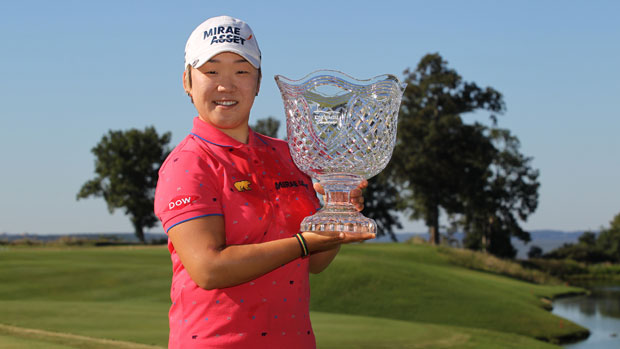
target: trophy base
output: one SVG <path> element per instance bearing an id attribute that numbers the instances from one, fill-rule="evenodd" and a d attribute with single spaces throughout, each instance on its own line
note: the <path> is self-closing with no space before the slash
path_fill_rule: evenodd
<path id="1" fill-rule="evenodd" d="M 369 233 L 376 234 L 377 228 L 376 222 L 372 219 L 365 216 L 358 212 L 350 201 L 350 192 L 357 187 L 362 179 L 359 175 L 340 173 L 327 174 L 319 175 L 318 178 L 325 191 L 325 197 L 326 205 L 315 214 L 304 218 L 300 226 L 300 231 L 315 232 L 335 232 L 358 233 Z"/>
<path id="2" fill-rule="evenodd" d="M 314 215 L 306 217 L 302 222 L 300 226 L 300 231 L 315 232 L 324 232 L 331 231 L 351 233 L 371 233 L 376 234 L 377 229 L 376 222 L 372 219 L 364 216 L 360 213 L 356 211 L 347 214 L 339 213 L 322 212 L 327 210 L 323 209 Z"/>

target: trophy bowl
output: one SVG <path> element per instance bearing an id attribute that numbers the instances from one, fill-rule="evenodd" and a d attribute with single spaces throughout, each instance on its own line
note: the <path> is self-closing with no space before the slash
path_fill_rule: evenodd
<path id="1" fill-rule="evenodd" d="M 293 161 L 301 171 L 318 180 L 325 190 L 325 206 L 314 215 L 306 217 L 301 223 L 300 230 L 313 232 L 330 231 L 339 231 L 355 233 L 376 233 L 376 221 L 360 214 L 351 203 L 349 193 L 358 186 L 361 180 L 373 177 L 386 167 L 391 157 L 396 141 L 397 122 L 401 99 L 406 85 L 393 75 L 383 75 L 365 80 L 358 80 L 338 71 L 328 70 L 318 70 L 297 81 L 276 74 L 275 79 L 282 96 L 287 122 L 287 140 Z"/>

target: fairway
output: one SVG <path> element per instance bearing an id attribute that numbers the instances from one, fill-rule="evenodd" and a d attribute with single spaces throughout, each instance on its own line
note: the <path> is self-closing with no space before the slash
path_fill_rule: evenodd
<path id="1" fill-rule="evenodd" d="M 333 265 L 322 274 L 312 276 L 311 314 L 319 348 L 548 348 L 556 346 L 533 339 L 564 335 L 581 329 L 567 321 L 563 321 L 542 309 L 540 298 L 572 290 L 561 286 L 539 286 L 500 276 L 464 269 L 450 264 L 432 246 L 393 244 L 363 244 L 344 247 Z M 167 343 L 169 295 L 171 267 L 167 248 L 158 247 L 70 248 L 13 248 L 0 251 L 0 348 L 140 348 L 165 347 Z"/>

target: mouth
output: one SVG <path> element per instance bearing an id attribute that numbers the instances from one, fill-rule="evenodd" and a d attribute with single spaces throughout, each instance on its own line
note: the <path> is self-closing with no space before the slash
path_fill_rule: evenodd
<path id="1" fill-rule="evenodd" d="M 223 106 L 228 107 L 236 105 L 239 102 L 232 100 L 217 100 L 219 101 L 214 101 L 215 104 L 219 106 Z"/>

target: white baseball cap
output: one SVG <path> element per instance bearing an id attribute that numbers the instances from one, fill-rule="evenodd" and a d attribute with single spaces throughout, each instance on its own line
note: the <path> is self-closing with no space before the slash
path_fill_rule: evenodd
<path id="1" fill-rule="evenodd" d="M 241 20 L 228 16 L 219 16 L 210 18 L 198 26 L 191 34 L 186 44 L 185 51 L 185 68 L 189 65 L 195 68 L 199 68 L 215 55 L 224 52 L 233 52 L 245 58 L 250 64 L 256 68 L 260 68 L 261 54 L 256 38 L 248 24 Z"/>

